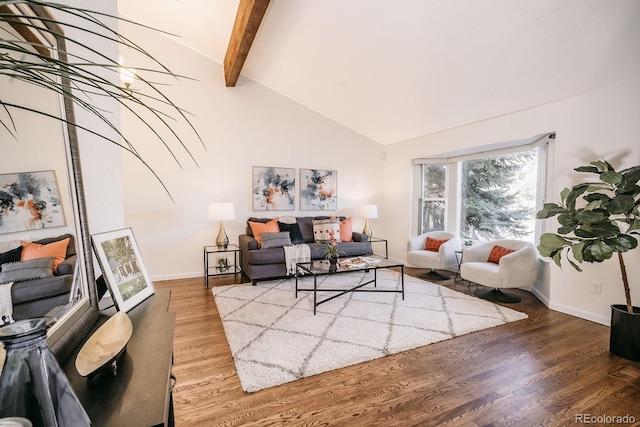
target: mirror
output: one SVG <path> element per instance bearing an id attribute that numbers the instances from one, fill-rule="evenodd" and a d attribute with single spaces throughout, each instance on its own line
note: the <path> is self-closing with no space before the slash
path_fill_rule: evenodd
<path id="1" fill-rule="evenodd" d="M 98 305 L 90 240 L 87 223 L 77 136 L 74 121 L 73 103 L 69 97 L 56 94 L 52 90 L 0 75 L 0 99 L 6 104 L 19 100 L 16 104 L 44 112 L 61 119 L 49 118 L 25 109 L 0 110 L 4 124 L 10 123 L 9 129 L 0 128 L 2 151 L 0 158 L 0 174 L 53 170 L 55 173 L 65 225 L 52 227 L 37 225 L 29 230 L 0 234 L 0 247 L 8 247 L 20 240 L 31 241 L 54 237 L 67 233 L 74 235 L 77 255 L 77 262 L 73 277 L 73 297 L 69 296 L 68 303 L 52 308 L 48 314 L 53 314 L 59 319 L 49 332 L 48 343 L 58 360 L 64 360 L 92 327 L 98 316 Z M 67 61 L 64 39 L 59 36 L 53 37 L 51 32 L 62 34 L 62 28 L 47 20 L 52 17 L 44 7 L 16 4 L 0 7 L 0 14 L 13 14 L 16 18 L 2 18 L 0 29 L 3 40 L 16 40 L 19 45 L 24 46 L 23 40 L 38 47 L 38 52 L 52 58 L 52 63 L 63 68 Z M 29 56 L 23 53 L 9 52 L 5 49 L 1 54 Z M 34 57 L 26 59 L 37 64 L 40 59 Z M 38 27 L 45 26 L 52 32 L 40 31 Z M 62 79 L 62 83 L 70 88 L 69 80 Z M 44 20 L 24 18 L 29 17 L 44 17 Z M 10 127 L 15 122 L 15 133 Z"/>

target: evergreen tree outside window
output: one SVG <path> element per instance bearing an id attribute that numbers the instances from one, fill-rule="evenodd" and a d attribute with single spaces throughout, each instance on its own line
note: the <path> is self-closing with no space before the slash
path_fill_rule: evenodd
<path id="1" fill-rule="evenodd" d="M 462 161 L 461 197 L 460 201 L 461 221 L 460 235 L 463 239 L 484 240 L 507 239 L 520 239 L 533 242 L 535 227 L 536 194 L 538 175 L 538 147 L 530 151 Z"/>
<path id="2" fill-rule="evenodd" d="M 421 224 L 420 229 L 422 233 L 430 231 L 445 230 L 445 218 L 447 202 L 446 195 L 446 186 L 447 165 L 443 163 L 437 164 L 426 164 L 422 165 L 422 175 L 423 181 L 421 203 Z"/>
<path id="3" fill-rule="evenodd" d="M 526 138 L 479 147 L 477 151 L 444 153 L 432 158 L 414 159 L 414 174 L 415 195 L 414 204 L 417 214 L 411 221 L 419 235 L 428 231 L 447 230 L 457 232 L 463 240 L 486 241 L 502 239 L 514 239 L 535 242 L 541 233 L 541 225 L 534 215 L 543 206 L 546 189 L 547 163 L 552 156 L 551 144 L 555 141 L 555 133 L 546 133 Z"/>

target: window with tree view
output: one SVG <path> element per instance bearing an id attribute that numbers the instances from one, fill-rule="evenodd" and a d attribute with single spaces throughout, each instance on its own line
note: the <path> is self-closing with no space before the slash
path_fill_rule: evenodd
<path id="1" fill-rule="evenodd" d="M 420 207 L 421 211 L 421 229 L 425 231 L 444 230 L 445 226 L 446 194 L 446 173 L 447 171 L 446 164 L 424 164 L 422 169 L 423 177 L 422 175 L 423 183 L 422 187 L 423 191 Z"/>
<path id="2" fill-rule="evenodd" d="M 455 157 L 434 161 L 427 159 L 420 161 L 421 184 L 418 198 L 419 214 L 418 233 L 439 230 L 448 230 L 457 231 L 462 239 L 485 241 L 500 239 L 519 239 L 534 242 L 536 222 L 535 218 L 536 206 L 541 205 L 541 181 L 545 171 L 538 169 L 547 163 L 539 159 L 546 151 L 546 143 L 523 147 L 521 151 L 517 150 L 479 153 L 459 158 Z"/>
<path id="3" fill-rule="evenodd" d="M 535 228 L 536 195 L 538 175 L 538 147 L 530 151 L 469 160 L 461 162 L 461 197 L 460 201 L 461 223 L 460 236 L 465 239 L 482 240 L 507 239 L 520 239 L 533 241 Z"/>

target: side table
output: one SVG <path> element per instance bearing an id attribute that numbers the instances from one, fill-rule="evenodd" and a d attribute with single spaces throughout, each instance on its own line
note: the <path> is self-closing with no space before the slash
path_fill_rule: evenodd
<path id="1" fill-rule="evenodd" d="M 454 282 L 458 282 L 462 280 L 460 273 L 460 269 L 462 261 L 463 254 L 463 250 L 457 250 L 455 251 L 454 251 L 456 259 L 457 264 L 457 268 L 455 277 L 454 278 Z"/>
<path id="2" fill-rule="evenodd" d="M 385 239 L 374 237 L 370 237 L 369 241 L 373 244 L 374 243 L 384 243 L 385 247 L 385 254 L 384 258 L 387 259 L 388 259 L 388 243 L 387 239 Z"/>
<path id="3" fill-rule="evenodd" d="M 462 277 L 460 273 L 461 265 L 464 254 L 464 249 L 460 249 L 462 250 L 458 250 L 454 251 L 456 259 L 457 265 L 457 269 L 456 274 L 454 278 L 454 282 L 463 282 L 465 281 Z M 472 285 L 470 281 L 466 281 L 467 286 L 468 286 Z"/>
<path id="4" fill-rule="evenodd" d="M 242 254 L 238 245 L 234 244 L 229 244 L 225 249 L 214 245 L 212 246 L 204 246 L 203 250 L 204 254 L 204 271 L 206 286 L 207 290 L 209 286 L 209 277 L 213 276 L 230 275 L 228 274 L 240 275 L 242 262 Z M 222 255 L 222 257 L 218 257 L 218 259 L 223 258 L 229 260 L 227 257 L 227 253 L 233 253 L 233 264 L 230 264 L 228 260 L 226 266 L 218 264 L 216 259 L 216 264 L 210 266 L 209 260 L 211 255 Z"/>

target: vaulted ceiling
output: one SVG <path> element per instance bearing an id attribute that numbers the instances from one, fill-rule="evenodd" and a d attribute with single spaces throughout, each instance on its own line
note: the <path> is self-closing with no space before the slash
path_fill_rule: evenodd
<path id="1" fill-rule="evenodd" d="M 640 0 L 298 0 L 271 0 L 237 84 L 242 87 L 243 79 L 249 78 L 381 144 L 390 144 L 571 97 L 611 84 L 640 77 Z M 223 62 L 240 0 L 119 0 L 119 11 L 123 16 L 182 36 L 177 41 L 218 62 Z"/>

